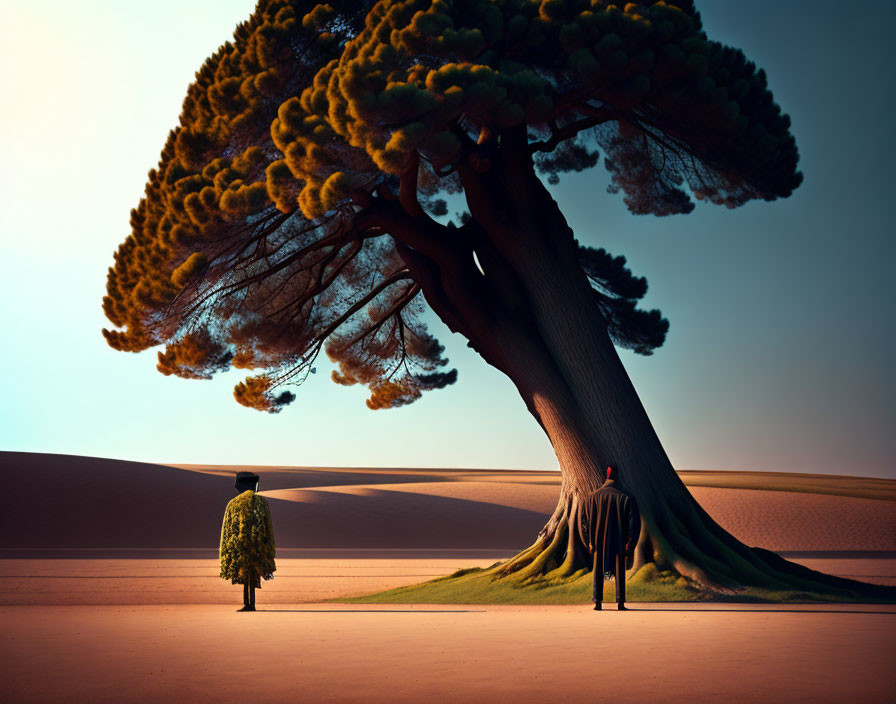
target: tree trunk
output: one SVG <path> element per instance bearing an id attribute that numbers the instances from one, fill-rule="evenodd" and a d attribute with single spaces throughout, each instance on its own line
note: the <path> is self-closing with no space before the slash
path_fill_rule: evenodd
<path id="1" fill-rule="evenodd" d="M 575 239 L 556 203 L 535 175 L 526 149 L 502 148 L 485 177 L 464 166 L 460 171 L 477 236 L 472 246 L 483 272 L 478 305 L 488 314 L 486 324 L 476 320 L 484 314 L 457 300 L 452 301 L 465 319 L 465 333 L 476 351 L 511 378 L 530 411 L 548 435 L 559 461 L 562 477 L 558 506 L 532 546 L 504 564 L 501 573 L 523 580 L 572 576 L 590 568 L 590 559 L 576 529 L 584 499 L 602 482 L 607 465 L 619 469 L 622 486 L 636 498 L 642 515 L 642 532 L 636 550 L 633 571 L 653 562 L 659 570 L 674 571 L 705 591 L 734 592 L 745 586 L 812 593 L 858 593 L 870 585 L 825 575 L 788 562 L 768 551 L 747 547 L 714 522 L 696 502 L 673 469 L 613 345 L 587 279 L 579 263 Z M 456 272 L 446 265 L 441 272 L 443 279 L 456 286 Z M 439 309 L 425 283 L 424 294 Z"/>

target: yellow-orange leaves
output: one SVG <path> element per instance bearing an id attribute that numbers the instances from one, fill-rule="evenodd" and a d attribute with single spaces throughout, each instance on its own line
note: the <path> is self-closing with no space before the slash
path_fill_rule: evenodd
<path id="1" fill-rule="evenodd" d="M 157 370 L 166 375 L 175 375 L 190 379 L 210 379 L 214 371 L 228 367 L 231 356 L 220 344 L 218 344 L 205 328 L 200 331 L 186 334 L 179 340 L 168 344 L 164 352 L 159 352 Z"/>
<path id="2" fill-rule="evenodd" d="M 285 390 L 275 397 L 271 392 L 273 382 L 270 377 L 263 375 L 247 378 L 242 382 L 238 383 L 234 389 L 234 396 L 238 403 L 253 409 L 273 413 L 277 413 L 286 405 L 292 402 L 296 396 L 291 392 Z"/>
<path id="3" fill-rule="evenodd" d="M 192 276 L 203 269 L 207 263 L 206 256 L 202 253 L 198 252 L 194 252 L 179 266 L 171 273 L 171 280 L 174 285 L 178 287 L 183 287 Z"/>

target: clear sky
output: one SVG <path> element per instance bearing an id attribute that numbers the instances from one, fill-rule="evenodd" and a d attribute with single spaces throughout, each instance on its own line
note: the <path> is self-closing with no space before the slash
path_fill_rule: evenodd
<path id="1" fill-rule="evenodd" d="M 106 322 L 99 307 L 113 251 L 128 233 L 128 213 L 137 203 L 195 70 L 252 10 L 252 0 L 155 0 L 149 4 L 105 0 L 0 2 L 0 232 L 4 244 L 0 264 L 0 450 L 68 453 L 162 462 L 380 466 L 447 466 L 548 469 L 558 467 L 549 444 L 508 381 L 436 324 L 460 377 L 457 384 L 398 410 L 371 412 L 364 407 L 364 390 L 331 384 L 326 363 L 298 392 L 298 400 L 275 417 L 238 406 L 230 395 L 238 373 L 207 381 L 186 381 L 155 372 L 155 351 L 134 355 L 113 352 L 99 335 Z M 626 255 L 633 270 L 651 283 L 646 305 L 660 308 L 672 323 L 667 343 L 651 357 L 621 356 L 676 468 L 816 472 L 896 477 L 896 375 L 894 371 L 893 198 L 894 130 L 894 5 L 888 2 L 702 0 L 699 4 L 709 36 L 738 47 L 767 71 L 776 99 L 792 118 L 806 181 L 791 199 L 734 210 L 700 204 L 692 215 L 661 219 L 629 215 L 618 196 L 607 195 L 604 167 L 563 179 L 554 191 L 580 241 Z"/>

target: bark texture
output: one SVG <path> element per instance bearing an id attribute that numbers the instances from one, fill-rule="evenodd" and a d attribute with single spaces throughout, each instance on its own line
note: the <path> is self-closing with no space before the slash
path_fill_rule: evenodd
<path id="1" fill-rule="evenodd" d="M 620 467 L 625 489 L 636 498 L 642 514 L 642 532 L 635 552 L 634 571 L 652 562 L 661 570 L 673 570 L 703 590 L 732 593 L 745 586 L 792 591 L 858 593 L 870 586 L 817 573 L 784 560 L 768 551 L 746 547 L 714 522 L 696 502 L 673 469 L 615 349 L 578 258 L 575 238 L 558 206 L 534 172 L 523 129 L 509 129 L 494 139 L 489 159 L 470 160 L 458 168 L 473 220 L 457 231 L 453 246 L 440 248 L 421 236 L 428 224 L 422 217 L 409 225 L 392 221 L 387 227 L 400 243 L 400 252 L 435 312 L 491 364 L 509 376 L 528 408 L 548 436 L 560 462 L 562 481 L 558 506 L 533 545 L 500 567 L 499 574 L 524 581 L 575 575 L 589 568 L 589 557 L 576 529 L 585 498 L 604 481 L 604 467 Z M 413 204 L 403 201 L 405 211 L 414 213 Z"/>

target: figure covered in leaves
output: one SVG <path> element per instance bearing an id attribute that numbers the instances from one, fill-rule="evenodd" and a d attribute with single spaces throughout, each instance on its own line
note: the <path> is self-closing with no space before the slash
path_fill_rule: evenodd
<path id="1" fill-rule="evenodd" d="M 261 579 L 272 580 L 275 569 L 275 544 L 270 512 L 267 501 L 257 493 L 259 476 L 248 472 L 238 472 L 235 485 L 238 495 L 227 504 L 223 521 L 219 553 L 221 564 L 220 578 L 231 579 L 233 584 L 243 584 L 244 605 L 239 611 L 255 611 L 255 588 L 261 588 Z"/>

